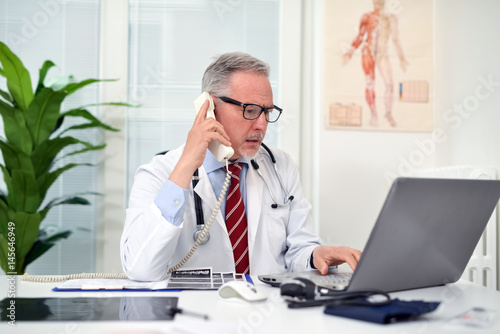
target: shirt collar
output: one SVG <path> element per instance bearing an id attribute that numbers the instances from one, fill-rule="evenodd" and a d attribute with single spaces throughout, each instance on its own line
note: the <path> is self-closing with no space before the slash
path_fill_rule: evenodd
<path id="1" fill-rule="evenodd" d="M 204 160 L 203 165 L 207 173 L 209 173 L 226 166 L 225 162 L 221 162 L 216 159 L 212 153 L 208 150 Z M 243 157 L 239 157 L 236 161 L 229 163 L 240 162 L 248 165 L 249 161 Z"/>

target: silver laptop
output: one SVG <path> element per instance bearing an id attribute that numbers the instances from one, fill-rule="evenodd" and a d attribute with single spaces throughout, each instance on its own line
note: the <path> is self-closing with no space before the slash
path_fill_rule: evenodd
<path id="1" fill-rule="evenodd" d="M 394 181 L 369 238 L 355 272 L 349 277 L 332 269 L 328 277 L 321 277 L 317 270 L 305 272 L 258 276 L 260 281 L 276 286 L 293 277 L 304 277 L 312 279 L 319 285 L 351 291 L 369 289 L 376 289 L 388 292 L 435 286 L 455 282 L 460 278 L 500 198 L 500 180 L 443 179 L 428 178 L 399 178 Z"/>

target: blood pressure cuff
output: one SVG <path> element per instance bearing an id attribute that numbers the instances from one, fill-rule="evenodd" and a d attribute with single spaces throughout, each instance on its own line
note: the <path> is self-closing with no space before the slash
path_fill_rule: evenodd
<path id="1" fill-rule="evenodd" d="M 434 311 L 439 306 L 440 302 L 426 302 L 417 300 L 413 301 L 404 301 L 397 299 L 393 299 L 389 304 L 376 306 L 366 306 L 345 304 L 336 306 L 334 305 L 327 305 L 324 311 L 325 314 L 327 314 L 365 321 L 381 324 L 385 324 L 416 319 L 420 315 Z"/>

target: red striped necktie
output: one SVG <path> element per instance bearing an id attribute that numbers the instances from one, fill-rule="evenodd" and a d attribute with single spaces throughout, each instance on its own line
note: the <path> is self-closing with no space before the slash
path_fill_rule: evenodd
<path id="1" fill-rule="evenodd" d="M 248 231 L 247 222 L 244 204 L 241 194 L 240 188 L 239 177 L 242 167 L 241 163 L 236 163 L 229 165 L 229 169 L 232 173 L 231 178 L 231 183 L 227 197 L 226 208 L 226 225 L 232 246 L 236 273 L 250 274 L 249 256 L 248 249 Z"/>

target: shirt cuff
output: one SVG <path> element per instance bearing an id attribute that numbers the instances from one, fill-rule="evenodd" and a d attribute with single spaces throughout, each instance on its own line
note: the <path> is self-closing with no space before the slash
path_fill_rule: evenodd
<path id="1" fill-rule="evenodd" d="M 180 226 L 183 220 L 185 209 L 185 205 L 186 199 L 189 194 L 189 189 L 184 189 L 179 186 L 173 182 L 169 180 L 167 180 L 160 191 L 154 202 L 161 212 L 163 217 L 168 221 L 175 226 Z"/>
<path id="2" fill-rule="evenodd" d="M 309 265 L 311 269 L 318 269 L 314 266 L 313 257 L 313 253 L 312 251 L 309 259 Z"/>

